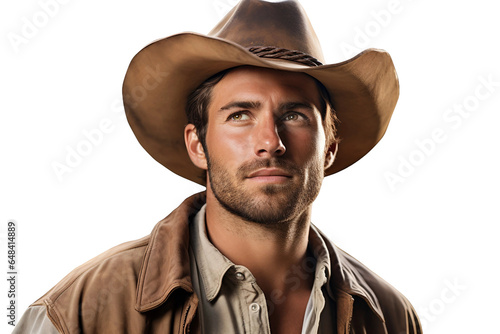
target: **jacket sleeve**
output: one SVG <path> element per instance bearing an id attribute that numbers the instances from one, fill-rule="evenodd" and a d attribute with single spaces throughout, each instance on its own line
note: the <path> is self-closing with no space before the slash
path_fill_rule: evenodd
<path id="1" fill-rule="evenodd" d="M 55 327 L 47 316 L 45 306 L 39 305 L 41 306 L 31 306 L 27 309 L 17 325 L 16 325 L 12 334 L 59 334 L 58 330 Z"/>

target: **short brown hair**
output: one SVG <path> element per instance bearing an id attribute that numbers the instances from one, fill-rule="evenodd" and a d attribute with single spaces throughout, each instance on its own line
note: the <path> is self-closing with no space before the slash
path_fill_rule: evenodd
<path id="1" fill-rule="evenodd" d="M 229 69 L 217 73 L 203 82 L 200 86 L 188 96 L 186 107 L 186 114 L 188 123 L 193 124 L 195 127 L 197 135 L 205 151 L 206 151 L 206 132 L 208 121 L 208 108 L 211 101 L 212 91 L 215 85 L 231 70 Z"/>

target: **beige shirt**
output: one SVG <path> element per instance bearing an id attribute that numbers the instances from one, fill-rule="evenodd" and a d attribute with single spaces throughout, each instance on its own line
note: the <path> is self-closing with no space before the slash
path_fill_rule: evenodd
<path id="1" fill-rule="evenodd" d="M 46 314 L 46 306 L 31 306 L 24 312 L 23 316 L 12 332 L 12 334 L 59 334 L 59 332 L 52 323 Z"/>
<path id="2" fill-rule="evenodd" d="M 270 333 L 269 314 L 281 303 L 280 294 L 267 298 L 257 284 L 253 275 L 246 267 L 234 264 L 215 248 L 207 238 L 205 223 L 205 205 L 195 217 L 190 227 L 190 262 L 194 289 L 199 298 L 199 305 L 198 312 L 202 333 Z M 335 316 L 335 302 L 330 291 L 327 291 L 325 283 L 329 280 L 330 268 L 330 260 L 326 245 L 315 227 L 311 226 L 309 241 L 309 247 L 316 256 L 306 259 L 302 266 L 292 269 L 292 274 L 288 283 L 292 285 L 300 275 L 315 272 L 315 277 L 312 290 L 303 321 L 302 333 L 336 333 Z"/>

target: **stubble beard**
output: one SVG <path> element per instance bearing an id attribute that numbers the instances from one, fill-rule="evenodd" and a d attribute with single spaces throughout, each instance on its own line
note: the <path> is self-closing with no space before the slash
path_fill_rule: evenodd
<path id="1" fill-rule="evenodd" d="M 274 158 L 263 160 L 257 160 L 241 165 L 234 175 L 224 168 L 222 164 L 207 156 L 208 170 L 210 186 L 216 200 L 229 212 L 249 222 L 270 225 L 277 224 L 289 221 L 303 213 L 312 203 L 319 193 L 324 175 L 322 164 L 315 161 L 310 168 L 300 169 L 289 162 L 280 158 Z M 283 184 L 272 184 L 264 185 L 252 193 L 245 185 L 245 177 L 257 169 L 275 167 L 285 170 L 293 176 L 293 182 L 287 182 Z"/>

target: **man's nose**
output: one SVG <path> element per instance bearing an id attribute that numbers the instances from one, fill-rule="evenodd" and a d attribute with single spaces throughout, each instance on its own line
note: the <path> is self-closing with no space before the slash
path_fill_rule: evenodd
<path id="1" fill-rule="evenodd" d="M 282 141 L 280 134 L 280 126 L 273 117 L 268 117 L 257 124 L 257 130 L 254 135 L 255 145 L 255 152 L 257 156 L 264 157 L 280 156 L 285 153 L 286 149 Z"/>

